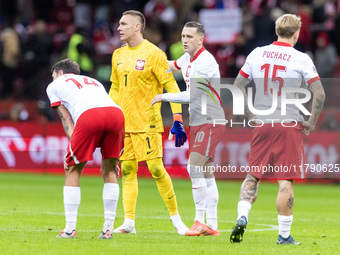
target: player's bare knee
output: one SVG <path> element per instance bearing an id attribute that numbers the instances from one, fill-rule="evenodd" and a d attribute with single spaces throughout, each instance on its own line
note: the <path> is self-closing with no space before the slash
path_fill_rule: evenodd
<path id="1" fill-rule="evenodd" d="M 113 173 L 117 174 L 118 168 L 118 159 L 116 158 L 107 158 L 102 161 L 101 168 L 102 175 L 105 176 L 110 174 Z"/>
<path id="2" fill-rule="evenodd" d="M 259 183 L 261 180 L 258 178 L 257 178 L 254 176 L 250 174 L 247 174 L 246 179 L 245 177 L 245 181 L 250 180 L 252 180 L 256 182 L 257 183 Z"/>
<path id="3" fill-rule="evenodd" d="M 279 187 L 279 192 L 286 193 L 292 193 L 293 191 L 293 180 L 280 180 L 278 181 Z"/>
<path id="4" fill-rule="evenodd" d="M 81 163 L 79 164 L 70 166 L 69 165 L 67 169 L 65 169 L 65 175 L 71 175 L 75 174 L 80 175 L 85 165 L 86 164 Z"/>
<path id="5" fill-rule="evenodd" d="M 103 177 L 104 175 L 104 177 L 109 175 L 112 174 L 116 174 L 116 172 L 114 168 L 103 168 L 101 169 L 102 175 Z"/>

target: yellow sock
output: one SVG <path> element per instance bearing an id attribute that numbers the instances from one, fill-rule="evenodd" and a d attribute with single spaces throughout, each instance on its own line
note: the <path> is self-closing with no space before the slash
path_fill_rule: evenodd
<path id="1" fill-rule="evenodd" d="M 155 158 L 157 159 L 146 160 L 149 170 L 156 181 L 159 192 L 162 197 L 171 216 L 174 215 L 178 214 L 176 195 L 175 194 L 170 176 L 169 175 L 166 171 L 163 164 L 162 159 L 163 158 Z"/>
<path id="2" fill-rule="evenodd" d="M 122 179 L 122 192 L 123 204 L 125 216 L 125 218 L 133 219 L 134 221 L 135 217 L 135 214 L 136 204 L 138 193 L 138 187 L 137 176 L 138 164 L 136 160 L 123 160 L 125 161 L 121 161 Z"/>

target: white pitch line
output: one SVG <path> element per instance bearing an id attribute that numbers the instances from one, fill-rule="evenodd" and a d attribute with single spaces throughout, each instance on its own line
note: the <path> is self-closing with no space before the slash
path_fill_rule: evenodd
<path id="1" fill-rule="evenodd" d="M 45 214 L 49 215 L 53 215 L 64 216 L 64 212 L 41 211 L 35 212 L 15 211 L 10 211 L 8 212 L 0 213 L 1 216 L 1 214 L 8 215 L 13 215 L 13 213 L 20 213 L 30 215 Z M 161 220 L 165 219 L 166 220 L 170 218 L 166 216 L 136 216 L 136 218 L 143 219 L 161 219 Z M 103 214 L 90 214 L 78 213 L 78 216 L 83 217 L 103 217 Z M 219 219 L 218 222 L 231 223 L 235 223 L 235 221 L 229 220 Z M 181 218 L 186 220 L 190 220 L 193 218 L 189 217 L 183 217 L 183 215 Z M 262 220 L 273 220 L 273 221 L 277 220 L 276 218 L 272 218 L 272 219 L 267 218 Z M 124 218 L 124 216 L 116 216 L 116 218 Z M 256 218 L 256 220 L 259 220 L 259 218 Z M 266 224 L 263 225 L 266 226 Z M 262 224 L 257 224 L 260 225 Z"/>
<path id="2" fill-rule="evenodd" d="M 56 232 L 60 232 L 60 229 L 56 230 L 38 229 L 30 229 L 24 228 L 26 229 L 14 228 L 0 228 L 0 231 L 13 232 L 52 232 L 50 233 Z M 162 233 L 170 233 L 174 232 L 175 234 L 175 230 L 171 231 L 163 230 L 150 230 L 138 231 L 137 229 L 137 233 L 155 233 L 153 232 Z M 278 230 L 278 227 L 276 226 L 271 226 L 274 228 L 270 229 L 259 229 L 247 230 L 247 232 L 252 232 L 267 231 L 271 231 Z M 81 232 L 82 233 L 100 232 L 100 229 L 96 230 L 87 230 L 77 229 L 77 233 Z M 220 230 L 220 232 L 225 233 L 231 232 L 233 230 Z"/>
<path id="3" fill-rule="evenodd" d="M 14 214 L 10 212 L 8 213 L 4 212 L 6 213 L 0 213 L 0 215 L 12 215 Z"/>
<path id="4" fill-rule="evenodd" d="M 14 213 L 22 213 L 32 215 L 42 214 L 64 216 L 64 212 L 53 212 L 49 211 L 41 212 L 30 212 L 15 211 L 11 212 L 5 212 L 0 214 L 1 215 L 12 215 L 12 217 Z M 263 227 L 267 227 L 269 228 L 251 229 L 247 229 L 247 232 L 269 231 L 274 231 L 278 230 L 278 226 L 276 225 L 269 224 L 251 223 L 251 225 L 254 225 Z M 0 228 L 1 231 L 24 231 L 28 232 L 39 231 L 44 232 L 50 230 L 46 230 L 26 229 L 28 228 L 22 229 L 6 229 Z M 141 216 L 135 218 L 140 219 L 153 219 L 168 220 L 169 218 L 170 217 L 162 216 Z M 78 214 L 78 216 L 83 217 L 103 217 L 103 214 Z M 139 231 L 140 233 L 159 232 L 171 232 L 169 231 L 152 230 L 148 231 Z M 235 221 L 220 219 L 222 220 L 218 220 L 218 222 L 231 223 L 235 223 Z M 97 230 L 78 230 L 76 231 L 89 232 L 97 232 Z M 192 220 L 191 219 L 190 217 L 182 217 L 182 219 L 188 220 Z M 220 232 L 230 232 L 233 230 L 220 230 Z M 116 218 L 123 218 L 123 216 L 116 216 Z"/>

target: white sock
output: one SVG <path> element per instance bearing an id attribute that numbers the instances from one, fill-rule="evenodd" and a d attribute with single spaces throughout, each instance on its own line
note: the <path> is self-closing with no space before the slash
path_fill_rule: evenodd
<path id="1" fill-rule="evenodd" d="M 245 216 L 248 222 L 248 217 L 251 207 L 252 206 L 250 202 L 246 201 L 240 201 L 238 202 L 238 206 L 237 210 L 238 212 L 238 216 L 237 220 L 241 218 L 241 216 Z"/>
<path id="2" fill-rule="evenodd" d="M 170 215 L 170 220 L 171 218 L 172 222 L 177 221 L 182 221 L 180 215 L 178 214 L 174 215 Z"/>
<path id="3" fill-rule="evenodd" d="M 134 227 L 135 227 L 135 220 L 133 219 L 125 218 L 124 221 L 123 225 L 125 226 Z"/>
<path id="4" fill-rule="evenodd" d="M 207 186 L 204 176 L 203 178 L 203 174 L 198 171 L 197 172 L 198 167 L 194 165 L 190 164 L 189 166 L 188 164 L 188 170 L 191 178 L 192 184 L 192 189 L 193 197 L 195 204 L 196 213 L 195 220 L 199 221 L 200 223 L 205 224 L 205 218 L 206 202 L 207 190 Z"/>
<path id="5" fill-rule="evenodd" d="M 175 227 L 178 225 L 183 223 L 181 218 L 179 214 L 175 214 L 177 215 L 170 215 L 170 218 L 172 222 Z"/>
<path id="6" fill-rule="evenodd" d="M 118 183 L 104 183 L 103 192 L 104 215 L 104 217 L 105 221 L 103 227 L 103 232 L 105 232 L 108 230 L 113 231 L 113 226 L 116 214 L 116 210 L 119 196 L 119 187 Z"/>
<path id="7" fill-rule="evenodd" d="M 64 204 L 66 223 L 65 231 L 66 233 L 70 233 L 75 229 L 76 229 L 77 216 L 78 208 L 80 204 L 81 196 L 80 191 L 80 187 L 64 186 L 63 194 L 64 198 Z"/>
<path id="8" fill-rule="evenodd" d="M 205 220 L 206 200 L 207 187 L 205 181 L 205 179 L 201 178 L 203 179 L 193 179 L 192 182 L 192 191 L 195 204 L 196 213 L 195 220 L 199 221 L 200 223 L 205 224 Z"/>
<path id="9" fill-rule="evenodd" d="M 293 219 L 293 215 L 289 216 L 278 215 L 279 231 L 279 235 L 280 235 L 284 238 L 288 238 L 290 234 L 290 231 Z"/>
<path id="10" fill-rule="evenodd" d="M 207 188 L 206 207 L 206 213 L 207 225 L 214 230 L 218 229 L 217 216 L 217 209 L 219 198 L 219 194 L 216 183 L 215 178 L 208 178 L 204 180 L 206 180 Z"/>

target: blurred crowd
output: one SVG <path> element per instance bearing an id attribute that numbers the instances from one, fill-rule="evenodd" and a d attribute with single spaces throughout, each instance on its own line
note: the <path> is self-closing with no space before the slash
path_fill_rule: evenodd
<path id="1" fill-rule="evenodd" d="M 256 47 L 271 43 L 276 40 L 275 31 L 275 19 L 285 13 L 294 13 L 300 16 L 302 21 L 302 27 L 298 44 L 296 48 L 309 54 L 314 61 L 321 78 L 331 78 L 340 77 L 340 61 L 338 55 L 340 51 L 340 1 L 334 0 L 197 0 L 100 0 L 93 1 L 85 0 L 0 0 L 0 100 L 11 99 L 29 99 L 46 101 L 45 87 L 51 80 L 50 68 L 57 61 L 69 56 L 80 64 L 82 73 L 90 75 L 101 81 L 108 89 L 110 85 L 109 81 L 111 69 L 111 55 L 114 50 L 122 45 L 117 32 L 118 23 L 123 11 L 132 9 L 142 11 L 147 19 L 147 27 L 145 31 L 145 38 L 157 45 L 166 52 L 169 59 L 177 59 L 183 52 L 180 41 L 180 36 L 183 25 L 190 20 L 199 21 L 199 13 L 201 9 L 228 8 L 240 8 L 242 12 L 242 30 L 231 43 L 205 46 L 215 56 L 219 64 L 222 77 L 235 77 L 243 64 L 247 55 Z M 333 79 L 328 79 L 325 85 L 326 94 L 332 94 L 334 98 L 339 98 L 340 86 L 335 93 Z M 337 99 L 331 100 L 326 100 L 328 106 L 335 106 L 339 103 Z"/>

